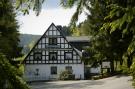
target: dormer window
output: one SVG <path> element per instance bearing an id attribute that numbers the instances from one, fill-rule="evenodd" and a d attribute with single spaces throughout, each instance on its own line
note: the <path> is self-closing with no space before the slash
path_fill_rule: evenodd
<path id="1" fill-rule="evenodd" d="M 49 45 L 57 45 L 57 38 L 49 38 Z"/>

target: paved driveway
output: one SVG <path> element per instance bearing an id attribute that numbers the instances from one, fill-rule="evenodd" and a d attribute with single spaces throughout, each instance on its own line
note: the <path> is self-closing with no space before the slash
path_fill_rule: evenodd
<path id="1" fill-rule="evenodd" d="M 61 81 L 45 82 L 37 82 L 30 84 L 31 88 L 34 89 L 133 89 L 132 85 L 131 78 L 130 76 L 115 76 L 113 77 L 108 78 L 97 80 L 88 80 L 72 81 Z"/>

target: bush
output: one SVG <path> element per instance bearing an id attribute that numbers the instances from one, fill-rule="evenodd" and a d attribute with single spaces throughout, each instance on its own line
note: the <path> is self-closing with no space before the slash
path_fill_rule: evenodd
<path id="1" fill-rule="evenodd" d="M 92 76 L 92 79 L 95 80 L 106 78 L 112 76 L 110 74 L 106 73 L 105 73 L 101 75 Z"/>
<path id="2" fill-rule="evenodd" d="M 131 67 L 131 74 L 133 77 L 134 80 L 135 78 L 135 63 L 134 61 Z"/>
<path id="3" fill-rule="evenodd" d="M 62 80 L 74 80 L 75 79 L 75 75 L 71 74 L 73 73 L 67 70 L 64 71 L 63 70 L 60 74 L 60 75 L 59 79 Z"/>
<path id="4" fill-rule="evenodd" d="M 133 84 L 135 87 L 135 62 L 133 62 L 133 63 L 130 69 L 131 69 L 131 74 L 133 78 Z"/>
<path id="5" fill-rule="evenodd" d="M 92 80 L 95 80 L 102 79 L 102 76 L 98 75 L 99 76 L 92 76 Z"/>
<path id="6" fill-rule="evenodd" d="M 122 74 L 130 74 L 130 67 L 129 69 L 126 65 L 122 65 L 120 69 L 121 69 Z"/>

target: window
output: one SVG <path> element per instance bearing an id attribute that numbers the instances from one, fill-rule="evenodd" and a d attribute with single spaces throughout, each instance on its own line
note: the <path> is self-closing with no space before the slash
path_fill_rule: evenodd
<path id="1" fill-rule="evenodd" d="M 66 66 L 66 68 L 64 68 L 72 73 L 73 72 L 72 67 L 73 66 Z"/>
<path id="2" fill-rule="evenodd" d="M 39 69 L 37 68 L 35 72 L 35 75 L 38 76 L 39 74 Z"/>
<path id="3" fill-rule="evenodd" d="M 37 60 L 41 60 L 42 58 L 42 53 L 40 52 L 35 52 L 34 55 L 34 59 Z"/>
<path id="4" fill-rule="evenodd" d="M 68 60 L 70 59 L 71 61 L 72 57 L 72 53 L 70 52 L 65 52 L 65 59 Z"/>
<path id="5" fill-rule="evenodd" d="M 49 52 L 49 60 L 57 60 L 57 52 Z"/>
<path id="6" fill-rule="evenodd" d="M 57 38 L 49 38 L 49 45 L 57 45 Z"/>
<path id="7" fill-rule="evenodd" d="M 51 67 L 51 74 L 57 74 L 57 68 L 58 67 L 55 66 Z"/>

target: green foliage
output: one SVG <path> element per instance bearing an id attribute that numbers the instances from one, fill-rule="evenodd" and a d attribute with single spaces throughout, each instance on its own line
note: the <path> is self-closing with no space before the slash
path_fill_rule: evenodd
<path id="1" fill-rule="evenodd" d="M 1 70 L 0 75 L 0 88 L 3 89 L 29 89 L 29 88 L 26 84 L 22 79 L 20 76 L 23 74 L 17 69 L 17 68 L 14 64 L 12 59 L 18 57 L 22 56 L 21 52 L 22 48 L 23 47 L 19 47 L 19 33 L 17 29 L 19 28 L 18 23 L 16 19 L 16 15 L 13 5 L 14 3 L 10 0 L 1 0 L 0 3 L 0 72 Z"/>
<path id="2" fill-rule="evenodd" d="M 91 52 L 91 60 L 98 61 L 105 59 L 110 60 L 112 64 L 111 63 L 112 68 L 114 64 L 113 65 L 114 60 L 119 61 L 122 66 L 123 60 L 126 58 L 128 67 L 129 69 L 131 65 L 133 61 L 133 59 L 135 52 L 135 29 L 134 31 L 135 25 L 135 1 L 133 0 L 61 0 L 61 4 L 65 7 L 67 8 L 71 8 L 75 5 L 77 5 L 76 11 L 72 17 L 70 25 L 71 24 L 72 26 L 70 27 L 74 27 L 75 26 L 78 19 L 78 17 L 84 10 L 85 9 L 89 11 L 87 20 L 83 23 L 82 22 L 81 27 L 79 27 L 75 28 L 75 32 L 77 32 L 77 35 L 87 34 L 92 36 L 91 43 L 91 48 L 87 49 Z M 23 2 L 31 2 L 33 1 L 29 1 L 25 0 Z M 34 6 L 39 6 L 42 3 L 36 3 L 39 4 Z M 128 70 L 125 66 L 123 69 L 128 71 Z M 133 67 L 135 64 L 132 65 Z M 23 5 L 22 3 L 20 4 Z M 40 9 L 35 9 L 38 10 Z"/>
<path id="3" fill-rule="evenodd" d="M 42 35 L 38 35 L 26 34 L 20 34 L 20 44 L 23 48 L 22 52 L 24 55 L 28 54 L 28 53 L 33 46 L 36 42 L 41 36 Z"/>
<path id="4" fill-rule="evenodd" d="M 82 34 L 90 35 L 93 37 L 90 39 L 91 43 L 90 47 L 91 48 L 87 49 L 90 53 L 91 57 L 90 56 L 89 62 L 98 62 L 104 60 L 106 60 L 111 61 L 112 65 L 112 71 L 114 68 L 113 69 L 114 65 L 113 63 L 115 61 L 113 60 L 120 61 L 122 65 L 123 60 L 123 55 L 125 55 L 129 45 L 132 39 L 132 34 L 125 34 L 127 35 L 123 36 L 123 31 L 121 30 L 114 30 L 112 33 L 111 30 L 113 30 L 108 27 L 104 27 L 106 28 L 102 29 L 104 26 L 109 24 L 110 20 L 106 19 L 109 17 L 105 17 L 109 14 L 110 14 L 110 9 L 106 8 L 108 6 L 112 3 L 116 2 L 117 1 L 109 2 L 105 0 L 103 1 L 95 0 L 91 0 L 90 6 L 87 6 L 87 10 L 88 10 L 90 14 L 88 14 L 87 20 L 80 25 L 82 26 L 78 28 L 80 28 L 79 31 L 81 31 Z M 118 12 L 117 15 L 119 14 Z M 101 27 L 101 31 L 100 29 Z"/>
<path id="5" fill-rule="evenodd" d="M 61 5 L 65 7 L 65 8 L 69 8 L 70 6 L 70 8 L 74 6 L 74 4 L 78 2 L 78 0 L 61 0 Z M 81 0 L 79 0 L 79 1 L 80 1 Z"/>
<path id="6" fill-rule="evenodd" d="M 1 70 L 0 77 L 0 83 L 1 89 L 31 89 L 27 86 L 26 82 L 24 82 L 20 76 L 18 76 L 19 73 L 17 69 L 9 63 L 9 62 L 1 53 L 0 56 L 0 72 Z M 5 86 L 6 84 L 6 88 L 4 88 Z"/>
<path id="7" fill-rule="evenodd" d="M 92 76 L 92 79 L 95 80 L 106 78 L 111 76 L 111 75 L 107 73 L 103 73 L 102 75 Z"/>
<path id="8" fill-rule="evenodd" d="M 131 71 L 131 74 L 133 78 L 133 84 L 135 88 L 135 60 L 132 64 L 131 69 L 130 67 Z"/>
<path id="9" fill-rule="evenodd" d="M 122 74 L 130 74 L 130 67 L 129 69 L 126 65 L 122 65 L 120 69 L 121 69 Z"/>
<path id="10" fill-rule="evenodd" d="M 15 1 L 16 6 L 15 4 L 17 10 L 21 10 L 19 11 L 23 12 L 24 16 L 25 14 L 29 14 L 29 10 L 33 9 L 33 12 L 34 10 L 37 16 L 38 16 L 41 11 L 42 5 L 43 4 L 45 0 L 15 0 L 16 2 Z"/>
<path id="11" fill-rule="evenodd" d="M 59 76 L 59 79 L 62 80 L 71 80 L 75 79 L 75 77 L 72 73 L 71 71 L 65 70 L 66 71 L 62 71 Z"/>
<path id="12" fill-rule="evenodd" d="M 128 66 L 129 68 L 132 63 L 132 59 L 134 58 L 132 58 L 135 52 L 135 44 L 134 46 L 135 42 L 134 35 L 135 35 L 134 31 L 135 25 L 134 27 L 135 21 L 134 22 L 135 18 L 135 4 L 134 4 L 135 2 L 132 0 L 130 0 L 126 1 L 126 0 L 123 2 L 119 0 L 120 1 L 114 1 L 110 4 L 108 4 L 108 9 L 110 9 L 110 13 L 106 16 L 105 20 L 106 24 L 105 22 L 103 26 L 101 29 L 102 30 L 107 30 L 111 33 L 115 32 L 116 30 L 120 30 L 122 34 L 122 37 L 120 37 L 124 40 L 122 41 L 125 41 L 127 50 L 124 50 L 126 55 L 128 57 L 127 61 L 128 59 Z"/>
<path id="13" fill-rule="evenodd" d="M 88 14 L 87 19 L 83 24 L 82 22 L 80 29 L 81 29 L 83 34 L 88 35 L 90 35 L 91 36 L 90 43 L 91 41 L 90 48 L 86 49 L 90 54 L 90 58 L 85 60 L 86 61 L 88 62 L 86 63 L 97 63 L 103 60 L 112 60 L 113 62 L 114 58 L 113 56 L 114 52 L 112 50 L 114 47 L 115 42 L 112 43 L 111 41 L 113 40 L 111 34 L 106 31 L 103 31 L 99 30 L 102 26 L 104 22 L 104 17 L 108 14 L 108 10 L 104 7 L 106 7 L 106 3 L 105 1 L 91 0 L 89 4 L 89 6 L 87 6 L 87 10 L 88 10 L 90 14 Z"/>
<path id="14" fill-rule="evenodd" d="M 123 41 L 125 41 L 126 45 L 126 50 L 123 50 L 123 52 L 126 52 L 122 54 L 122 55 L 127 58 L 127 63 L 128 69 L 125 65 L 123 68 L 123 71 L 128 73 L 129 71 L 130 66 L 131 66 L 131 70 L 133 78 L 133 80 L 135 76 L 134 75 L 135 67 L 134 67 L 135 65 L 133 61 L 133 59 L 135 52 L 135 30 L 134 32 L 135 25 L 134 27 L 135 21 L 135 1 L 133 0 L 123 0 L 125 1 L 120 0 L 116 1 L 114 0 L 109 6 L 108 4 L 108 9 L 110 9 L 110 13 L 106 16 L 105 20 L 106 24 L 105 22 L 103 26 L 101 29 L 102 30 L 108 30 L 111 34 L 115 31 L 116 31 L 120 30 L 122 34 L 122 39 L 125 38 Z M 124 45 L 123 43 L 122 46 Z M 132 67 L 131 65 L 132 63 Z"/>
<path id="15" fill-rule="evenodd" d="M 63 26 L 62 29 L 63 34 L 66 36 L 71 36 L 72 35 L 72 31 L 69 26 Z"/>
<path id="16" fill-rule="evenodd" d="M 76 10 L 72 17 L 70 25 L 74 26 L 78 20 L 78 18 L 79 16 L 90 3 L 90 1 L 88 0 L 61 0 L 61 5 L 66 8 L 72 8 L 75 4 L 77 6 L 76 9 Z"/>
<path id="17" fill-rule="evenodd" d="M 134 61 L 131 67 L 131 71 L 134 81 L 135 79 L 135 63 Z"/>
<path id="18" fill-rule="evenodd" d="M 78 27 L 74 27 L 76 28 L 72 29 L 72 36 L 80 36 L 81 34 L 81 33 Z"/>
<path id="19" fill-rule="evenodd" d="M 14 58 L 20 56 L 22 56 L 21 52 L 22 48 L 23 47 L 19 47 L 19 34 L 17 29 L 19 28 L 18 23 L 15 18 L 16 16 L 16 14 L 12 5 L 13 3 L 9 0 L 1 0 L 0 3 L 3 5 L 0 5 L 0 14 L 1 12 L 0 17 L 0 52 L 4 53 L 8 59 Z"/>
<path id="20" fill-rule="evenodd" d="M 16 58 L 14 61 L 19 63 L 16 63 L 15 67 L 16 66 L 17 67 L 17 71 L 19 71 L 19 74 L 18 75 L 22 77 L 23 77 L 24 71 L 24 64 L 22 63 L 26 56 L 25 54 L 24 56 Z"/>

